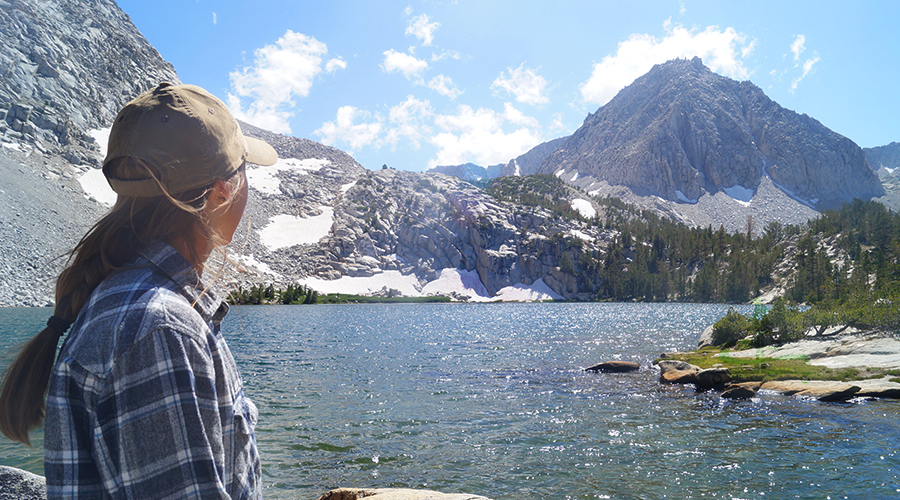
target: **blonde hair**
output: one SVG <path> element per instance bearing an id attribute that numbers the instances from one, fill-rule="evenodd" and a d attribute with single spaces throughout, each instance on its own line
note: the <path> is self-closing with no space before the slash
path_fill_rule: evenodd
<path id="1" fill-rule="evenodd" d="M 215 233 L 205 215 L 205 210 L 212 187 L 217 178 L 209 186 L 172 195 L 163 190 L 164 196 L 148 197 L 119 196 L 113 208 L 88 231 L 69 254 L 67 264 L 57 280 L 54 315 L 66 324 L 74 322 L 93 290 L 111 273 L 122 268 L 136 257 L 140 249 L 150 243 L 199 232 L 215 249 L 221 249 L 227 243 L 221 235 Z M 42 423 L 45 411 L 46 395 L 54 363 L 58 341 L 62 333 L 60 328 L 48 326 L 24 345 L 16 358 L 5 371 L 0 389 L 0 430 L 7 438 L 30 445 L 28 434 Z M 159 175 L 152 166 L 133 158 L 123 157 L 106 166 L 117 179 L 145 179 L 148 173 L 158 182 Z M 222 179 L 231 186 L 231 198 L 224 203 L 230 204 L 246 182 L 243 166 L 227 179 Z M 184 256 L 193 264 L 202 266 L 201 257 L 195 248 L 190 247 L 192 255 Z"/>

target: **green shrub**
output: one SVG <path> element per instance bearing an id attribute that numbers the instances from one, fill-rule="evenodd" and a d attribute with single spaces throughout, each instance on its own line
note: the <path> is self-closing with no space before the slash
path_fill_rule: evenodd
<path id="1" fill-rule="evenodd" d="M 803 313 L 796 307 L 789 307 L 783 298 L 778 297 L 769 312 L 756 323 L 754 330 L 754 345 L 760 347 L 780 343 L 786 343 L 801 338 L 806 329 L 804 325 Z"/>
<path id="2" fill-rule="evenodd" d="M 748 350 L 755 347 L 754 340 L 743 338 L 745 339 L 738 340 L 733 348 L 737 351 L 744 350 Z"/>
<path id="3" fill-rule="evenodd" d="M 747 317 L 739 313 L 730 307 L 728 313 L 713 325 L 713 345 L 728 347 L 733 345 L 748 335 L 750 326 L 750 323 Z"/>

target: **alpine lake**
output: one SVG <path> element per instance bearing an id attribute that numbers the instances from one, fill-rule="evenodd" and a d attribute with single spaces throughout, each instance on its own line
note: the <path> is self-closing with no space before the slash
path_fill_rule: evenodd
<path id="1" fill-rule="evenodd" d="M 256 433 L 261 456 L 266 499 L 315 499 L 334 487 L 413 488 L 482 495 L 493 499 L 828 498 L 900 498 L 900 405 L 891 400 L 853 400 L 847 403 L 829 403 L 765 392 L 750 400 L 724 400 L 715 392 L 696 392 L 692 386 L 661 385 L 652 361 L 664 352 L 694 349 L 701 331 L 728 312 L 727 305 L 590 303 L 451 304 L 233 306 L 222 328 L 242 372 L 246 392 L 261 410 Z M 40 331 L 51 309 L 0 309 L 0 349 L 4 352 Z M 0 463 L 42 474 L 42 432 L 37 431 L 31 448 L 0 439 Z M 608 374 L 582 371 L 599 361 L 615 360 L 638 361 L 643 369 L 634 373 Z M 745 314 L 752 306 L 737 306 Z"/>

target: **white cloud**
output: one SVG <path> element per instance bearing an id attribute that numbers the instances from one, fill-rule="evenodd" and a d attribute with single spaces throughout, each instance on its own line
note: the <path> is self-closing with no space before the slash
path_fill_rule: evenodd
<path id="1" fill-rule="evenodd" d="M 790 47 L 792 54 L 793 52 L 794 60 L 795 61 L 799 62 L 800 55 L 805 49 L 805 35 L 798 35 L 795 40 Z"/>
<path id="2" fill-rule="evenodd" d="M 504 110 L 503 117 L 512 124 L 517 126 L 535 128 L 539 128 L 539 123 L 537 119 L 525 115 L 508 102 L 504 104 Z"/>
<path id="3" fill-rule="evenodd" d="M 549 127 L 550 131 L 555 133 L 564 132 L 568 133 L 568 129 L 564 123 L 562 113 L 557 113 L 553 115 L 553 119 Z"/>
<path id="4" fill-rule="evenodd" d="M 503 125 L 511 117 L 521 121 L 522 117 L 509 112 L 499 113 L 489 109 L 479 108 L 477 111 L 466 105 L 461 105 L 456 115 L 437 115 L 434 122 L 442 131 L 428 140 L 439 149 L 435 157 L 428 162 L 428 169 L 440 165 L 452 165 L 473 162 L 483 166 L 506 162 L 522 154 L 541 142 L 541 138 L 536 130 L 526 127 L 521 127 L 509 132 L 504 131 Z"/>
<path id="5" fill-rule="evenodd" d="M 535 105 L 550 102 L 544 93 L 546 85 L 546 80 L 541 76 L 536 74 L 533 70 L 525 68 L 523 63 L 517 69 L 507 68 L 509 72 L 508 78 L 505 72 L 501 72 L 500 76 L 493 82 L 491 88 L 504 90 L 515 98 L 517 102 Z"/>
<path id="6" fill-rule="evenodd" d="M 663 25 L 666 35 L 662 40 L 648 34 L 631 34 L 627 40 L 619 43 L 617 54 L 605 56 L 602 61 L 594 64 L 591 77 L 579 87 L 584 101 L 604 105 L 620 90 L 651 69 L 653 65 L 679 58 L 700 57 L 711 70 L 732 78 L 745 79 L 749 77 L 749 72 L 744 66 L 742 59 L 750 55 L 754 46 L 754 42 L 747 43 L 746 37 L 730 27 L 722 30 L 715 26 L 708 27 L 703 31 L 689 30 L 679 25 L 673 26 L 669 19 Z"/>
<path id="7" fill-rule="evenodd" d="M 325 66 L 325 72 L 331 73 L 339 69 L 347 69 L 347 62 L 340 57 L 329 60 Z"/>
<path id="8" fill-rule="evenodd" d="M 801 75 L 792 81 L 790 90 L 793 92 L 796 90 L 800 82 L 812 71 L 813 67 L 820 59 L 820 57 L 816 56 L 814 58 L 806 60 L 802 66 L 803 70 Z"/>
<path id="9" fill-rule="evenodd" d="M 217 25 L 217 14 L 214 12 L 212 12 L 212 17 L 214 26 L 215 25 Z"/>
<path id="10" fill-rule="evenodd" d="M 746 58 L 750 56 L 754 50 L 756 45 L 756 41 L 755 39 L 751 41 L 750 42 L 750 43 L 744 46 L 741 50 L 741 56 L 742 58 Z"/>
<path id="11" fill-rule="evenodd" d="M 461 60 L 462 58 L 459 52 L 455 51 L 442 50 L 439 54 L 433 52 L 431 58 L 432 62 L 433 62 L 445 59 Z"/>
<path id="12" fill-rule="evenodd" d="M 790 49 L 793 54 L 793 58 L 795 62 L 794 68 L 802 68 L 802 73 L 792 80 L 790 88 L 791 93 L 795 92 L 801 82 L 812 70 L 814 66 L 821 59 L 815 51 L 813 57 L 805 60 L 801 67 L 800 62 L 800 56 L 806 49 L 805 44 L 806 40 L 804 35 L 798 35 L 790 46 Z"/>
<path id="13" fill-rule="evenodd" d="M 294 113 L 286 110 L 279 110 L 267 107 L 263 102 L 258 100 L 252 103 L 249 108 L 245 109 L 239 97 L 229 93 L 226 99 L 228 108 L 237 119 L 241 120 L 267 130 L 278 133 L 287 134 L 291 134 L 290 120 Z"/>
<path id="14" fill-rule="evenodd" d="M 427 61 L 418 59 L 411 55 L 391 49 L 382 53 L 385 57 L 382 65 L 383 69 L 389 73 L 395 71 L 399 71 L 405 75 L 410 81 L 414 78 L 421 79 L 421 73 L 427 69 L 428 65 Z"/>
<path id="15" fill-rule="evenodd" d="M 442 95 L 454 99 L 463 93 L 457 88 L 450 78 L 442 74 L 435 77 L 428 83 L 428 87 Z"/>
<path id="16" fill-rule="evenodd" d="M 337 111 L 335 120 L 331 122 L 326 122 L 318 129 L 313 132 L 321 138 L 321 142 L 327 145 L 346 144 L 352 151 L 365 146 L 379 146 L 378 137 L 382 128 L 382 120 L 376 115 L 370 123 L 353 123 L 358 119 L 365 119 L 370 118 L 370 114 L 352 106 L 342 106 Z"/>
<path id="17" fill-rule="evenodd" d="M 429 101 L 416 99 L 410 94 L 405 101 L 392 108 L 389 112 L 389 117 L 391 128 L 387 131 L 386 142 L 394 147 L 404 137 L 411 141 L 415 149 L 419 149 L 421 141 L 431 134 L 432 130 L 427 120 L 434 116 Z"/>
<path id="18" fill-rule="evenodd" d="M 422 46 L 431 46 L 433 41 L 434 33 L 441 24 L 436 22 L 429 23 L 429 18 L 426 14 L 422 14 L 413 18 L 407 28 L 405 34 L 409 35 L 411 34 L 422 41 Z"/>
<path id="19" fill-rule="evenodd" d="M 810 72 L 814 64 L 818 62 L 821 59 L 817 56 L 812 59 L 810 59 L 805 62 L 803 66 L 803 72 L 802 77 L 806 77 Z"/>
<path id="20" fill-rule="evenodd" d="M 291 133 L 288 121 L 293 114 L 292 110 L 294 103 L 291 99 L 295 96 L 303 97 L 308 96 L 314 80 L 322 70 L 322 58 L 327 52 L 327 46 L 314 38 L 289 30 L 272 45 L 268 45 L 255 51 L 253 65 L 230 73 L 230 77 L 233 93 L 229 93 L 227 99 L 232 112 L 238 118 L 253 124 L 276 132 Z M 242 98 L 251 99 L 249 106 L 244 107 Z"/>

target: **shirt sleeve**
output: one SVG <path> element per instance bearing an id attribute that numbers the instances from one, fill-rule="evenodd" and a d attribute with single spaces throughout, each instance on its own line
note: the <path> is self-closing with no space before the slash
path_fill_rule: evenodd
<path id="1" fill-rule="evenodd" d="M 228 498 L 225 476 L 225 455 L 223 445 L 223 426 L 218 400 L 214 361 L 210 348 L 194 338 L 164 329 L 157 329 L 144 336 L 116 360 L 107 380 L 107 386 L 97 401 L 94 426 L 94 459 L 107 493 L 114 498 Z"/>

